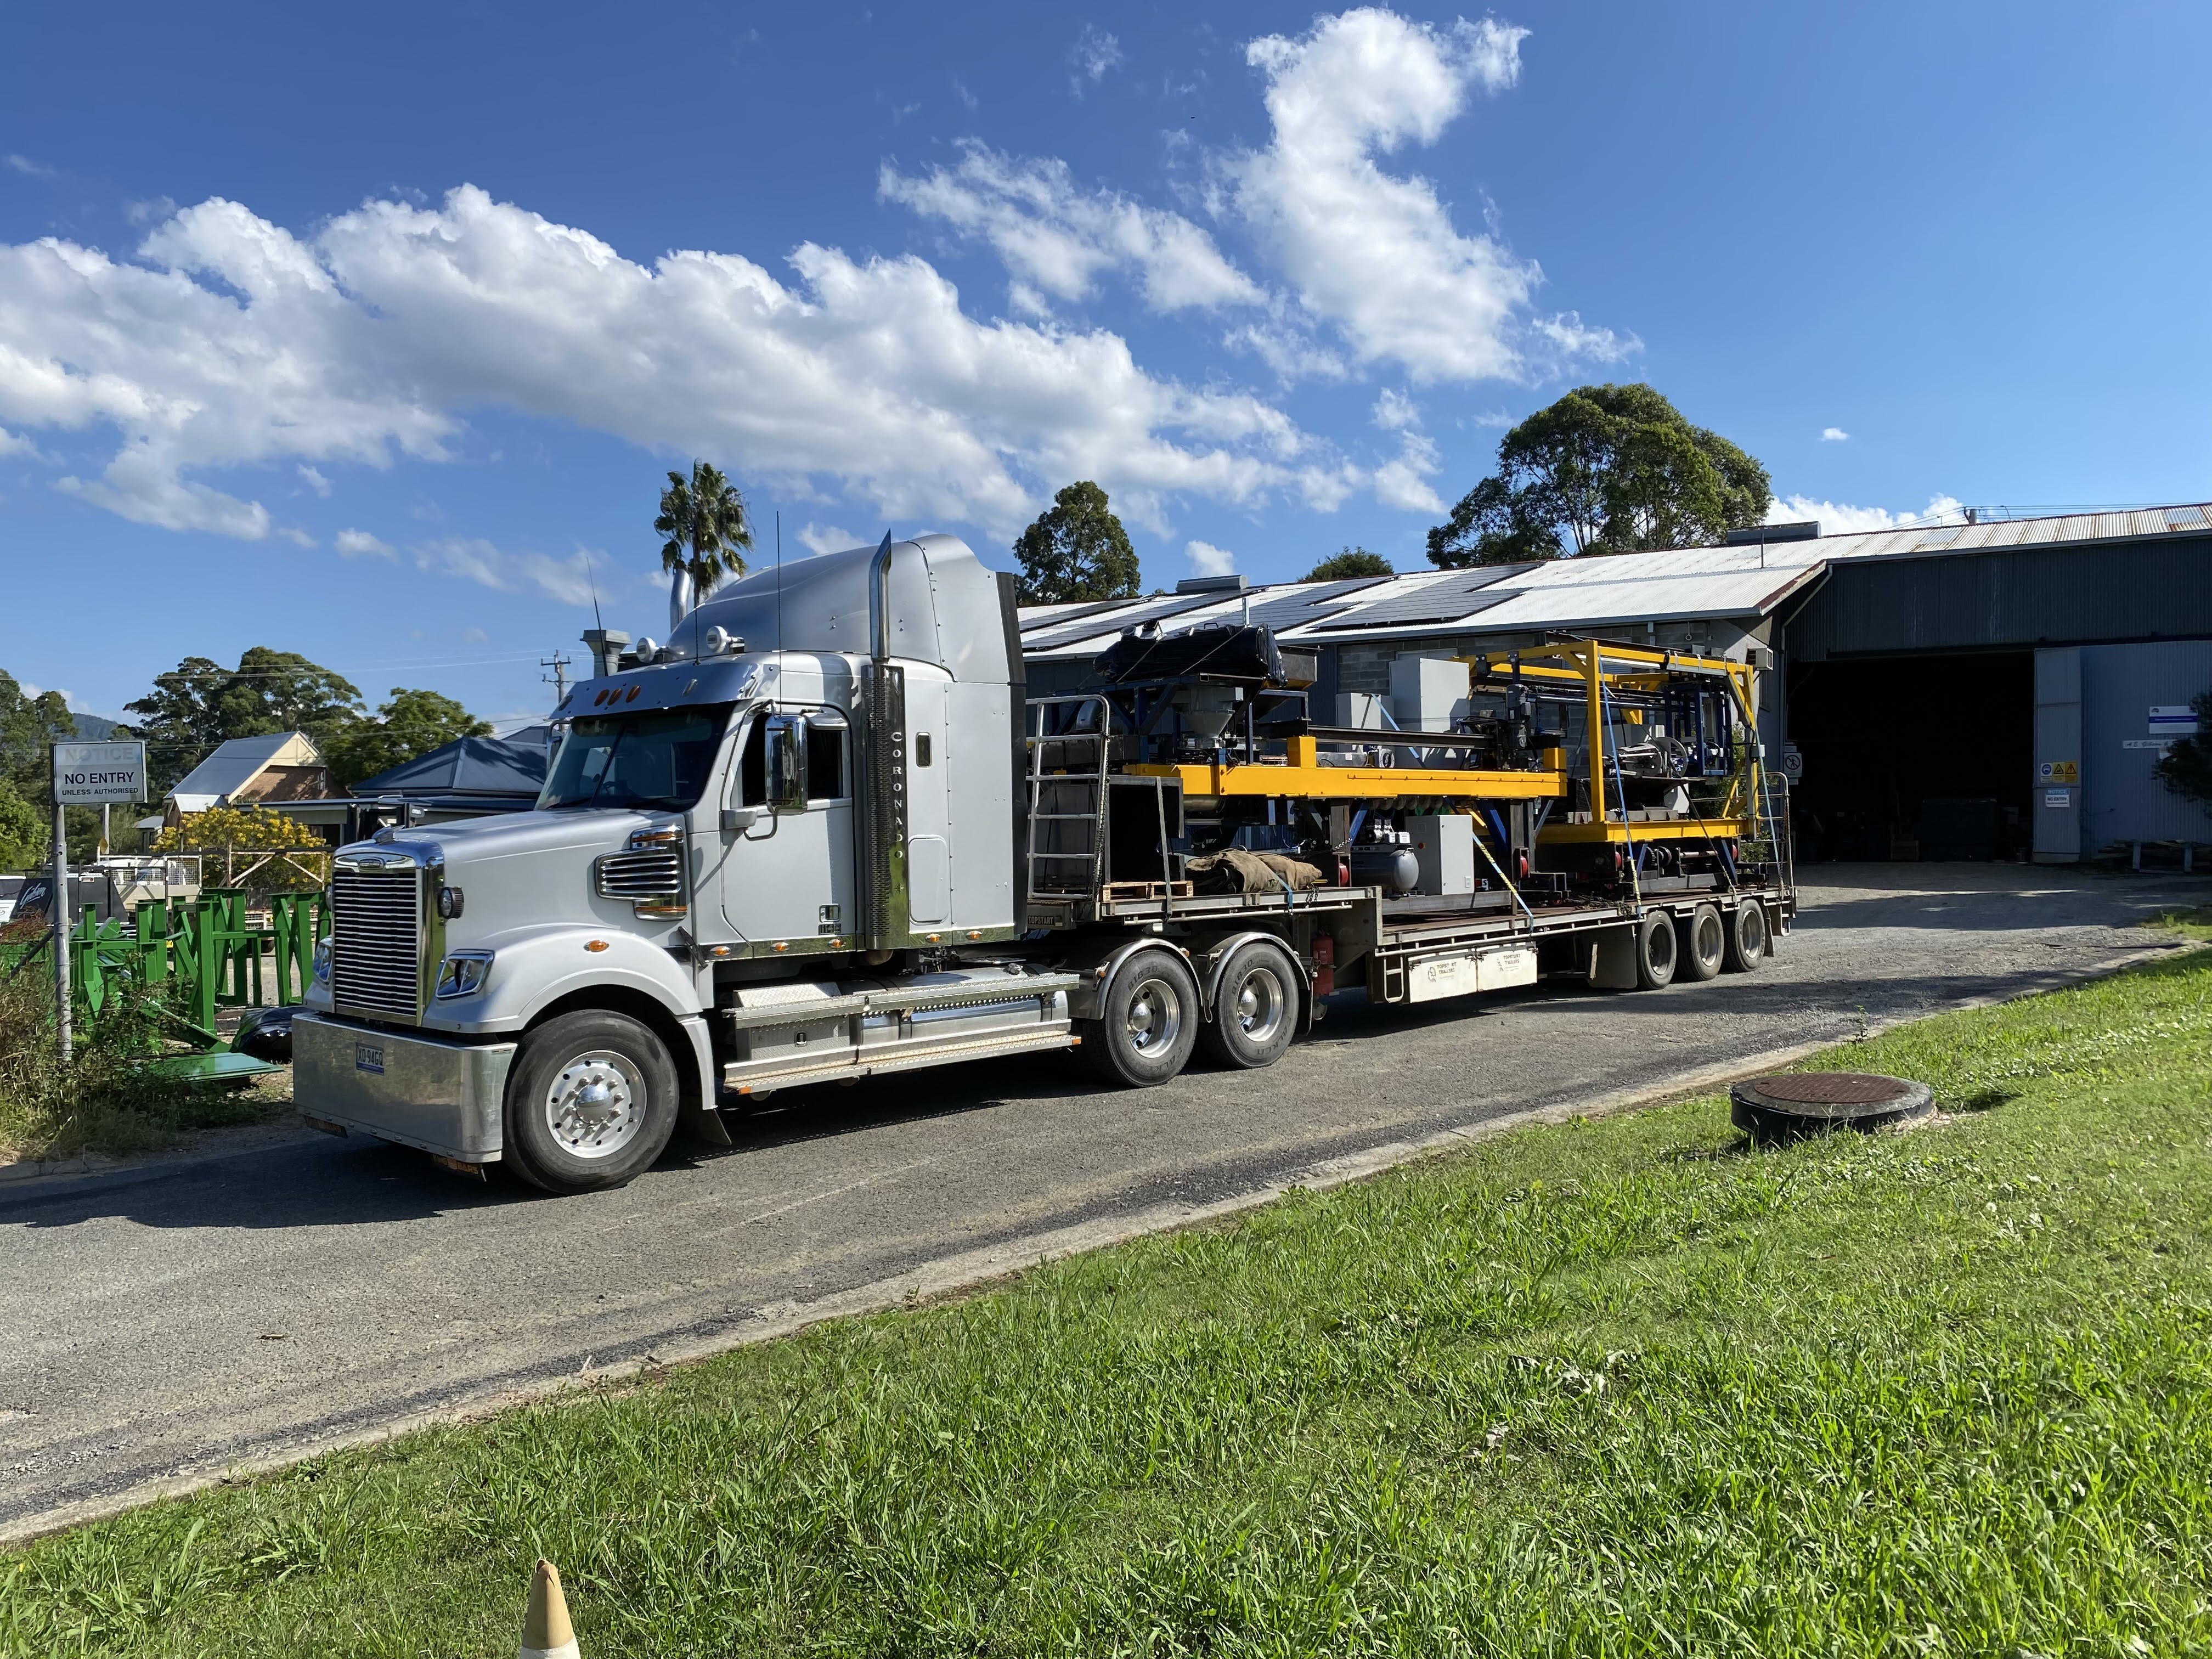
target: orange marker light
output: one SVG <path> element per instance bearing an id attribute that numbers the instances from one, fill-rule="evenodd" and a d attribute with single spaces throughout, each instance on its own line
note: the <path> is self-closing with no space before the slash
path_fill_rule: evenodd
<path id="1" fill-rule="evenodd" d="M 609 947 L 609 942 L 602 939 L 594 939 L 586 942 L 584 948 L 587 952 L 596 953 L 606 951 Z"/>

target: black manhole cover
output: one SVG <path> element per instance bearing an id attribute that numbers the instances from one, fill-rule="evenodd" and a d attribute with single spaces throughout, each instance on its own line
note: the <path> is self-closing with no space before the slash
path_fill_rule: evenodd
<path id="1" fill-rule="evenodd" d="M 1776 1074 L 1737 1084 L 1731 1090 L 1731 1121 L 1759 1144 L 1768 1144 L 1844 1129 L 1869 1132 L 1925 1118 L 1933 1112 L 1933 1091 L 1926 1084 L 1881 1075 L 1845 1073 Z"/>

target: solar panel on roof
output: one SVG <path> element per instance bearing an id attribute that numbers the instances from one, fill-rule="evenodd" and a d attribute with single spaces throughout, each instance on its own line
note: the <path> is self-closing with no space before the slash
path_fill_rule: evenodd
<path id="1" fill-rule="evenodd" d="M 1346 629 L 1397 627 L 1426 623 L 1445 624 L 1461 621 L 1522 595 L 1527 590 L 1485 588 L 1471 592 L 1462 588 L 1448 587 L 1444 592 L 1410 595 L 1381 602 L 1312 625 L 1315 632 Z"/>
<path id="2" fill-rule="evenodd" d="M 2202 506 L 2173 507 L 2166 510 L 2165 518 L 2166 527 L 2172 530 L 2201 528 L 2208 525 L 2207 509 Z"/>
<path id="3" fill-rule="evenodd" d="M 1218 593 L 1169 597 L 1146 603 L 1109 602 L 1077 620 L 1059 619 L 1024 635 L 1022 643 L 1025 651 L 1044 649 L 1130 626 L 1146 620 L 1160 620 L 1222 603 L 1224 596 Z"/>
<path id="4" fill-rule="evenodd" d="M 1055 613 L 1023 624 L 1024 634 L 1059 627 L 1100 612 L 1130 604 L 1127 599 L 1109 599 L 1063 608 L 1055 608 Z"/>
<path id="5" fill-rule="evenodd" d="M 1375 576 L 1291 586 L 1260 592 L 1252 597 L 1251 615 L 1253 621 L 1279 628 L 1292 627 L 1307 619 L 1305 614 L 1322 606 L 1346 602 L 1356 592 L 1395 580 L 1392 577 Z"/>

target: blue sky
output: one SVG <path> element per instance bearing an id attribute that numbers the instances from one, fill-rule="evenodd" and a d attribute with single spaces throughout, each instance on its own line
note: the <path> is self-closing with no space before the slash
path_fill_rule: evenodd
<path id="1" fill-rule="evenodd" d="M 0 75 L 0 556 L 15 623 L 0 666 L 109 715 L 185 653 L 229 660 L 253 643 L 304 651 L 370 692 L 428 684 L 510 724 L 546 706 L 536 659 L 575 644 L 596 586 L 611 625 L 664 629 L 651 519 L 660 472 L 702 454 L 740 478 L 764 532 L 781 511 L 786 553 L 936 528 L 965 535 L 990 563 L 1060 483 L 1097 477 L 1126 514 L 1150 586 L 1227 565 L 1271 580 L 1354 543 L 1419 568 L 1425 529 L 1486 469 L 1502 427 L 1584 380 L 1644 379 L 1768 464 L 1784 515 L 1866 525 L 1953 503 L 2069 506 L 2212 496 L 2207 135 L 2200 108 L 2212 13 L 2199 5 L 1653 6 L 1581 3 L 1477 13 L 1275 7 L 293 7 L 16 6 Z"/>

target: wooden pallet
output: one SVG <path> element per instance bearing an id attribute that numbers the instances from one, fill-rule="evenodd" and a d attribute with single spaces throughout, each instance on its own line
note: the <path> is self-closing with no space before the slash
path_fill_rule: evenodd
<path id="1" fill-rule="evenodd" d="M 1165 883 L 1150 882 L 1123 882 L 1105 884 L 1100 893 L 1102 902 L 1116 902 L 1166 898 L 1188 898 L 1194 896 L 1194 884 L 1187 880 Z"/>

